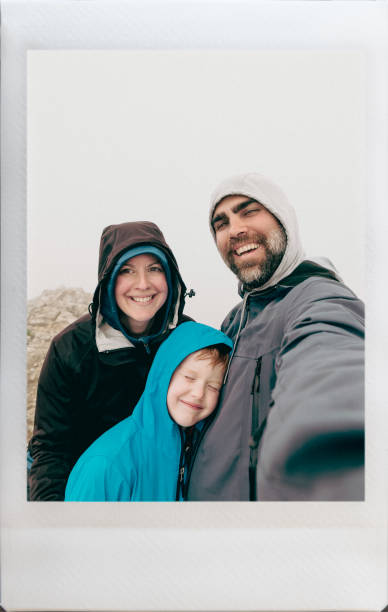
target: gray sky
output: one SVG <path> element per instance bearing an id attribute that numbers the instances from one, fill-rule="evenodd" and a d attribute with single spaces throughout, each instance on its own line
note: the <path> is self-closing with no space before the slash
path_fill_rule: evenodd
<path id="1" fill-rule="evenodd" d="M 159 225 L 176 256 L 186 285 L 197 293 L 188 303 L 186 312 L 201 321 L 218 326 L 230 308 L 239 301 L 236 279 L 220 259 L 208 228 L 208 197 L 218 181 L 235 172 L 258 171 L 280 184 L 296 209 L 307 256 L 329 256 L 348 285 L 364 298 L 365 112 L 364 58 L 359 52 L 338 51 L 79 51 L 28 51 L 28 243 L 28 298 L 34 297 L 44 290 L 63 285 L 93 291 L 96 284 L 98 248 L 101 231 L 106 225 L 132 220 L 152 220 Z"/>

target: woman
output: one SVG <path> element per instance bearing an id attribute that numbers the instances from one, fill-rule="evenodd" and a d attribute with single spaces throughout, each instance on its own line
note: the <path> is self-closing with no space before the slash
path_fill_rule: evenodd
<path id="1" fill-rule="evenodd" d="M 182 281 L 176 261 L 159 228 L 151 222 L 130 222 L 105 228 L 101 237 L 99 258 L 98 283 L 88 315 L 82 317 L 63 330 L 53 339 L 43 365 L 38 384 L 34 431 L 28 447 L 32 462 L 29 477 L 30 500 L 63 501 L 67 478 L 74 464 L 87 447 L 105 431 L 131 414 L 144 388 L 147 375 L 157 349 L 161 343 L 178 324 L 189 319 L 182 314 L 186 287 Z"/>

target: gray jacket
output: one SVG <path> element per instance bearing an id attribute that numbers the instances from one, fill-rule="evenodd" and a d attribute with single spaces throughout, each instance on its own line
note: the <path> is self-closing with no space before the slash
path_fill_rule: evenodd
<path id="1" fill-rule="evenodd" d="M 364 496 L 364 386 L 363 303 L 328 270 L 306 260 L 276 285 L 263 291 L 254 290 L 244 296 L 243 302 L 233 309 L 221 327 L 235 341 L 235 349 L 217 413 L 203 437 L 192 468 L 188 494 L 188 500 L 222 501 L 265 500 L 362 500 Z"/>

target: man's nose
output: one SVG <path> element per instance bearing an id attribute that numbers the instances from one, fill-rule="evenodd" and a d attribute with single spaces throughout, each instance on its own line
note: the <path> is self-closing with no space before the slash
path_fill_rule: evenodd
<path id="1" fill-rule="evenodd" d="M 248 227 L 245 219 L 238 216 L 235 217 L 231 219 L 230 218 L 229 233 L 230 237 L 237 237 L 242 234 L 244 234 L 248 231 Z"/>

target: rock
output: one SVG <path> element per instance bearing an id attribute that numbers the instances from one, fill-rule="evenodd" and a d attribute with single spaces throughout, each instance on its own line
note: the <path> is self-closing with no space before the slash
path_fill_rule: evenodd
<path id="1" fill-rule="evenodd" d="M 52 338 L 68 325 L 78 318 L 87 313 L 89 304 L 92 300 L 92 296 L 81 289 L 61 287 L 55 290 L 46 290 L 39 296 L 29 301 L 27 305 L 27 440 L 31 437 L 33 426 L 37 384 L 41 368 Z"/>

